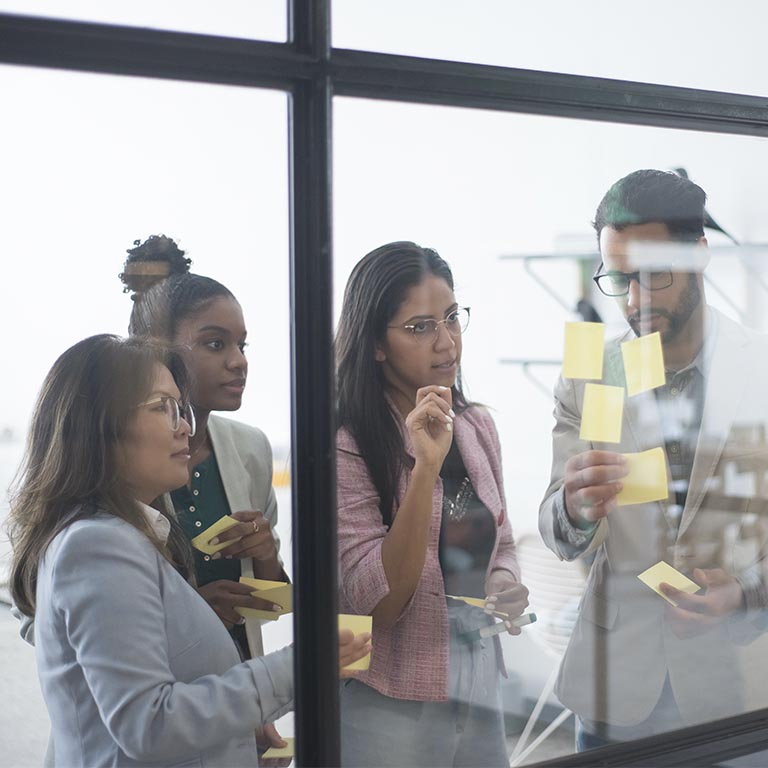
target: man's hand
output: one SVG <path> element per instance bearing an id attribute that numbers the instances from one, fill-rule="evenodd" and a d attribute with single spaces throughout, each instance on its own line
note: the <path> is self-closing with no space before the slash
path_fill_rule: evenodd
<path id="1" fill-rule="evenodd" d="M 690 595 L 666 583 L 659 584 L 661 591 L 677 603 L 678 607 L 666 605 L 666 619 L 669 623 L 674 634 L 681 639 L 691 638 L 706 632 L 720 624 L 734 614 L 743 609 L 743 595 L 741 587 L 736 579 L 721 569 L 694 569 L 692 576 L 694 581 L 707 591 L 702 594 Z"/>
<path id="2" fill-rule="evenodd" d="M 235 607 L 244 607 L 277 612 L 282 608 L 269 601 L 252 596 L 253 587 L 230 580 L 218 580 L 201 587 L 197 590 L 219 617 L 229 630 L 235 625 L 244 623 L 244 619 L 235 611 Z"/>
<path id="3" fill-rule="evenodd" d="M 582 526 L 586 523 L 594 523 L 605 517 L 617 508 L 616 497 L 623 487 L 620 479 L 628 475 L 625 457 L 618 453 L 607 451 L 590 450 L 572 457 L 566 462 L 564 480 L 566 512 L 575 525 Z"/>

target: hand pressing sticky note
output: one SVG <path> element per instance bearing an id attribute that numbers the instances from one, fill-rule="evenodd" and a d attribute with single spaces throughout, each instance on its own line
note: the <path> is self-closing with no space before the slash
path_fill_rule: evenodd
<path id="1" fill-rule="evenodd" d="M 338 614 L 338 627 L 340 631 L 346 629 L 351 630 L 355 636 L 365 633 L 372 633 L 372 616 L 344 614 Z M 368 670 L 370 665 L 371 653 L 346 666 L 344 669 L 351 670 Z"/>
<path id="2" fill-rule="evenodd" d="M 577 322 L 567 322 L 565 326 L 565 343 L 562 374 L 564 378 L 585 379 L 601 379 L 603 374 L 604 328 L 603 323 Z"/>
<path id="3" fill-rule="evenodd" d="M 283 759 L 294 758 L 295 754 L 295 739 L 291 737 L 282 739 L 288 744 L 284 747 L 270 747 L 260 758 L 260 762 L 265 760 L 276 759 Z"/>
<path id="4" fill-rule="evenodd" d="M 239 582 L 253 588 L 252 596 L 262 599 L 281 606 L 281 610 L 277 612 L 246 607 L 235 607 L 235 611 L 245 618 L 253 618 L 270 621 L 292 612 L 292 585 L 289 583 L 242 577 Z"/>
<path id="5" fill-rule="evenodd" d="M 624 402 L 624 388 L 592 383 L 585 384 L 580 434 L 580 439 L 595 442 L 619 443 L 621 439 L 622 422 Z"/>
<path id="6" fill-rule="evenodd" d="M 224 516 L 217 521 L 203 532 L 192 539 L 191 543 L 193 547 L 206 554 L 211 555 L 235 543 L 238 539 L 231 539 L 211 546 L 208 542 L 219 534 L 241 522 L 230 516 Z"/>
<path id="7" fill-rule="evenodd" d="M 661 339 L 660 333 L 656 332 L 621 344 L 627 390 L 628 396 L 633 396 L 642 392 L 664 385 L 666 380 Z"/>
<path id="8" fill-rule="evenodd" d="M 694 594 L 699 591 L 701 587 L 664 561 L 661 561 L 637 576 L 639 579 L 673 606 L 677 607 L 678 603 L 663 593 L 660 589 L 660 584 L 665 583 L 689 594 Z"/>
<path id="9" fill-rule="evenodd" d="M 669 495 L 665 455 L 662 448 L 658 447 L 644 452 L 621 454 L 627 462 L 628 475 L 620 479 L 623 488 L 616 498 L 618 506 L 624 506 L 666 499 Z"/>

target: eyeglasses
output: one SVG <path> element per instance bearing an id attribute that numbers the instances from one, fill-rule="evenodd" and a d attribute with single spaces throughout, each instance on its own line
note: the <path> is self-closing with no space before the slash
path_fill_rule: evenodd
<path id="1" fill-rule="evenodd" d="M 650 291 L 661 290 L 670 287 L 673 283 L 673 276 L 671 270 L 653 271 L 643 271 L 627 272 L 611 271 L 600 273 L 603 268 L 602 263 L 596 275 L 592 279 L 603 294 L 610 297 L 620 297 L 628 294 L 633 278 L 643 288 Z"/>
<path id="2" fill-rule="evenodd" d="M 196 431 L 196 420 L 193 408 L 190 404 L 183 405 L 173 397 L 168 395 L 164 395 L 139 404 L 139 407 L 157 405 L 161 405 L 166 415 L 170 429 L 175 433 L 180 427 L 182 418 L 186 421 L 190 428 L 189 437 L 194 436 Z"/>
<path id="3" fill-rule="evenodd" d="M 443 323 L 451 336 L 460 336 L 468 326 L 470 318 L 470 307 L 460 307 L 453 311 L 443 320 L 421 319 L 414 322 L 400 325 L 392 325 L 387 327 L 406 329 L 419 343 L 424 343 L 428 340 L 433 341 L 437 335 L 439 326 Z"/>

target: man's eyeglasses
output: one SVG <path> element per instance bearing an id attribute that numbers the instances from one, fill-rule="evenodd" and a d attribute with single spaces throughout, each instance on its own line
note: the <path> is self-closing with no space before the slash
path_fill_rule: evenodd
<path id="1" fill-rule="evenodd" d="M 470 318 L 470 307 L 459 307 L 442 320 L 420 319 L 407 324 L 387 326 L 391 328 L 402 328 L 408 331 L 419 343 L 433 342 L 437 335 L 439 326 L 443 323 L 451 335 L 458 336 L 462 334 L 468 326 Z"/>
<path id="2" fill-rule="evenodd" d="M 168 395 L 164 395 L 139 404 L 139 407 L 156 405 L 164 410 L 167 418 L 170 429 L 175 433 L 180 427 L 182 418 L 186 421 L 190 428 L 189 437 L 194 436 L 196 431 L 196 420 L 193 408 L 190 404 L 183 405 L 173 397 Z"/>
<path id="3" fill-rule="evenodd" d="M 630 283 L 634 279 L 644 289 L 652 291 L 660 290 L 670 287 L 673 283 L 673 276 L 671 270 L 625 272 L 613 271 L 601 272 L 603 266 L 602 264 L 592 279 L 603 294 L 610 297 L 619 297 L 629 294 Z"/>

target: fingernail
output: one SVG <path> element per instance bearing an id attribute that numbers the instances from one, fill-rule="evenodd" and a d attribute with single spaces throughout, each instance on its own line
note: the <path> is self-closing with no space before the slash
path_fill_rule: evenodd
<path id="1" fill-rule="evenodd" d="M 447 391 L 449 388 L 445 386 L 440 385 L 439 388 L 442 391 Z"/>
<path id="2" fill-rule="evenodd" d="M 445 419 L 446 423 L 452 424 L 452 419 L 450 416 L 446 416 Z"/>
<path id="3" fill-rule="evenodd" d="M 279 605 L 275 604 L 272 605 L 272 610 L 275 612 L 280 612 L 282 609 L 283 608 Z"/>
<path id="4" fill-rule="evenodd" d="M 507 629 L 511 629 L 512 627 L 512 625 L 510 621 L 506 620 L 504 623 Z"/>
<path id="5" fill-rule="evenodd" d="M 445 426 L 446 430 L 450 432 L 453 430 L 453 426 L 452 423 L 447 423 Z"/>
<path id="6" fill-rule="evenodd" d="M 221 558 L 221 554 L 218 552 L 215 553 L 211 555 L 211 557 L 212 560 L 216 560 Z"/>
<path id="7" fill-rule="evenodd" d="M 245 617 L 242 617 L 242 616 L 238 619 L 237 624 L 240 625 L 244 625 L 246 621 Z"/>
<path id="8" fill-rule="evenodd" d="M 453 409 L 449 409 L 449 415 L 453 418 L 457 417 Z"/>
<path id="9" fill-rule="evenodd" d="M 212 546 L 219 544 L 219 539 L 217 536 L 209 541 L 209 545 Z"/>
<path id="10" fill-rule="evenodd" d="M 490 616 L 491 614 L 492 616 L 494 612 L 493 609 L 486 606 L 484 609 L 484 613 Z"/>
<path id="11" fill-rule="evenodd" d="M 488 602 L 495 603 L 497 600 L 498 599 L 496 595 L 491 595 L 493 596 L 487 596 L 486 598 L 486 602 Z"/>

